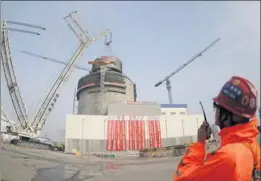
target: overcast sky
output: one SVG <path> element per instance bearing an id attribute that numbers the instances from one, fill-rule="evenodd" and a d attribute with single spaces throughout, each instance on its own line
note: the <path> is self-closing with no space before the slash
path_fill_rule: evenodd
<path id="1" fill-rule="evenodd" d="M 9 33 L 14 66 L 21 91 L 29 116 L 33 117 L 35 113 L 34 107 L 46 89 L 51 86 L 63 66 L 20 53 L 23 50 L 64 61 L 68 60 L 77 47 L 77 40 L 63 19 L 68 13 L 77 10 L 84 25 L 91 35 L 97 35 L 105 28 L 110 28 L 113 33 L 112 51 L 107 51 L 103 45 L 103 40 L 98 41 L 91 45 L 77 63 L 84 67 L 90 67 L 87 62 L 96 56 L 107 54 L 118 56 L 123 62 L 124 73 L 137 83 L 138 100 L 145 101 L 155 101 L 159 103 L 169 103 L 165 84 L 155 89 L 153 85 L 205 47 L 215 39 L 220 37 L 221 41 L 204 54 L 204 56 L 198 59 L 183 70 L 171 78 L 173 98 L 174 103 L 188 103 L 188 111 L 192 114 L 201 113 L 198 101 L 203 100 L 209 118 L 213 118 L 212 99 L 218 92 L 223 84 L 233 75 L 243 76 L 251 80 L 260 92 L 260 2 L 239 1 L 231 2 L 152 2 L 73 2 L 54 2 L 50 1 L 42 2 L 9 2 L 2 2 L 1 19 L 19 21 L 44 26 L 47 30 L 40 36 L 36 36 L 14 32 Z M 83 71 L 75 70 L 70 80 L 62 89 L 59 100 L 43 130 L 55 139 L 59 139 L 59 135 L 54 133 L 56 129 L 65 129 L 65 115 L 72 112 L 73 93 L 79 78 L 87 73 Z M 1 76 L 1 92 L 3 104 L 10 118 L 16 119 L 5 84 L 2 71 Z M 27 30 L 38 31 L 33 29 L 26 28 Z"/>

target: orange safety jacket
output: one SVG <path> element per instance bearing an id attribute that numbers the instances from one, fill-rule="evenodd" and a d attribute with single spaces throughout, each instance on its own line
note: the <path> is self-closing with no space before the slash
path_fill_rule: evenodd
<path id="1" fill-rule="evenodd" d="M 192 145 L 187 149 L 178 165 L 176 172 L 174 174 L 174 181 L 251 181 L 253 180 L 252 176 L 253 166 L 256 162 L 256 168 L 260 173 L 260 146 L 257 141 L 258 132 L 257 127 L 257 118 L 253 118 L 250 122 L 244 124 L 240 124 L 230 127 L 222 129 L 219 134 L 221 138 L 221 146 L 215 151 L 207 155 L 204 161 L 205 153 L 205 144 L 198 142 Z"/>

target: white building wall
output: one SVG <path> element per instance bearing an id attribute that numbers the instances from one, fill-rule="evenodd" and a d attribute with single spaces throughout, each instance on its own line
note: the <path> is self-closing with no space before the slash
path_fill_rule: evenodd
<path id="1" fill-rule="evenodd" d="M 65 141 L 67 152 L 73 149 L 72 147 L 76 147 L 81 150 L 84 147 L 90 151 L 91 150 L 97 152 L 102 150 L 105 151 L 107 135 L 107 122 L 108 118 L 107 116 L 89 115 L 67 115 L 66 122 L 66 128 Z M 197 130 L 203 121 L 203 115 L 178 115 L 176 116 L 161 116 L 155 119 L 160 119 L 161 132 L 162 142 L 162 146 L 166 146 L 176 144 L 180 144 L 184 143 L 184 138 L 189 137 L 195 141 L 195 137 L 197 134 Z M 149 135 L 148 126 L 148 120 L 151 120 L 151 117 L 142 116 L 137 118 L 136 120 L 145 120 L 145 131 L 147 146 L 148 144 Z M 110 116 L 109 119 L 112 120 L 130 120 L 129 116 L 116 117 Z M 126 138 L 128 141 L 128 128 L 126 123 Z M 86 143 L 81 143 L 83 142 L 79 140 L 87 140 Z"/>
<path id="2" fill-rule="evenodd" d="M 185 108 L 161 108 L 162 115 L 171 115 L 173 116 L 178 115 L 176 116 L 181 115 L 187 115 L 187 109 Z"/>

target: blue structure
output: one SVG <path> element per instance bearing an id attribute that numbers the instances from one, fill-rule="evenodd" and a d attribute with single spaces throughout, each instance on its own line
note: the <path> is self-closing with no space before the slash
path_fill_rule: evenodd
<path id="1" fill-rule="evenodd" d="M 163 108 L 187 108 L 187 104 L 160 104 L 160 107 Z"/>

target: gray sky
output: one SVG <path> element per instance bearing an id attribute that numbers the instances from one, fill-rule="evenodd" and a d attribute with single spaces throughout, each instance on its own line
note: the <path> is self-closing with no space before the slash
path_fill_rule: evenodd
<path id="1" fill-rule="evenodd" d="M 36 110 L 34 108 L 46 88 L 50 87 L 63 66 L 23 54 L 19 51 L 24 50 L 57 59 L 67 61 L 76 49 L 77 45 L 77 40 L 63 19 L 68 13 L 77 10 L 86 28 L 93 35 L 97 35 L 105 28 L 110 28 L 113 33 L 112 51 L 107 51 L 103 45 L 103 39 L 92 44 L 78 62 L 80 66 L 90 67 L 87 62 L 97 56 L 108 54 L 117 56 L 123 61 L 124 71 L 131 79 L 137 83 L 138 99 L 142 101 L 155 101 L 159 103 L 167 103 L 168 99 L 165 84 L 155 89 L 153 85 L 205 47 L 216 38 L 220 37 L 221 41 L 193 63 L 171 78 L 174 103 L 187 103 L 189 114 L 201 113 L 198 101 L 203 100 L 209 119 L 213 118 L 212 99 L 218 92 L 224 82 L 234 75 L 242 76 L 251 80 L 260 92 L 260 2 L 239 1 L 235 2 L 152 2 L 68 2 L 53 2 L 49 1 L 43 2 L 11 2 L 3 1 L 2 6 L 2 19 L 24 22 L 43 26 L 48 29 L 40 36 L 35 36 L 13 32 L 9 32 L 13 60 L 18 81 L 22 95 L 26 104 L 29 117 L 33 118 Z M 57 140 L 59 136 L 54 130 L 65 128 L 65 115 L 72 112 L 73 93 L 79 78 L 87 73 L 76 69 L 71 78 L 61 91 L 60 98 L 44 128 L 44 132 Z M 16 119 L 5 84 L 2 71 L 1 76 L 1 94 L 4 107 L 10 117 Z"/>

